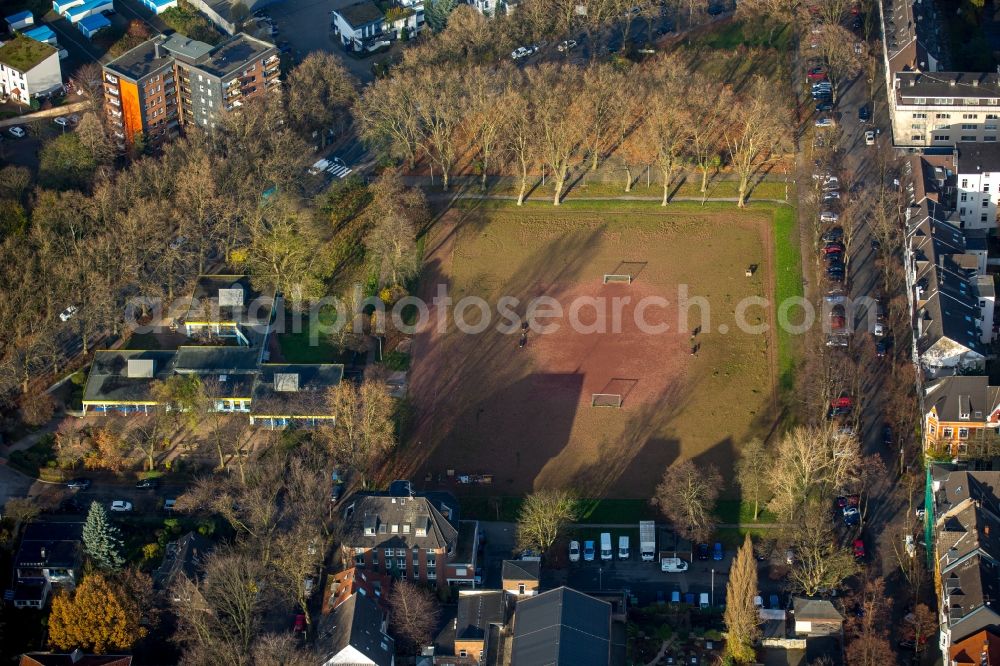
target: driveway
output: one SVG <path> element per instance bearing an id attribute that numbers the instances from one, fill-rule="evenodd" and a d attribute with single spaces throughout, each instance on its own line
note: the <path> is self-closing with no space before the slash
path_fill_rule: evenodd
<path id="1" fill-rule="evenodd" d="M 16 497 L 24 497 L 28 495 L 34 482 L 34 480 L 9 467 L 5 464 L 0 464 L 0 506 L 6 503 L 9 498 Z"/>

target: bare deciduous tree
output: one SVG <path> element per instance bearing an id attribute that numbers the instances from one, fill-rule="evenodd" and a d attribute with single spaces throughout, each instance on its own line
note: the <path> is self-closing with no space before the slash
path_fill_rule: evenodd
<path id="1" fill-rule="evenodd" d="M 363 484 L 366 476 L 372 469 L 396 444 L 395 430 L 393 419 L 395 405 L 384 382 L 369 377 L 358 386 L 348 381 L 341 382 L 328 391 L 327 398 L 330 411 L 335 417 L 335 425 L 322 427 L 322 432 L 335 459 L 355 470 L 361 476 Z"/>
<path id="2" fill-rule="evenodd" d="M 768 483 L 772 496 L 769 508 L 787 521 L 795 520 L 807 506 L 809 500 L 818 497 L 822 500 L 830 499 L 834 491 L 855 474 L 860 462 L 860 448 L 856 438 L 837 432 L 833 427 L 813 428 L 799 427 L 785 434 L 778 442 L 768 477 Z"/>
<path id="3" fill-rule="evenodd" d="M 363 216 L 369 228 L 365 241 L 368 257 L 378 273 L 380 286 L 398 286 L 416 275 L 419 269 L 419 257 L 416 250 L 416 228 L 426 220 L 427 214 L 424 198 L 420 190 L 404 186 L 398 172 L 390 169 L 383 172 L 369 189 L 372 199 Z"/>
<path id="4" fill-rule="evenodd" d="M 692 460 L 685 460 L 666 469 L 651 501 L 672 522 L 675 529 L 682 537 L 694 541 L 706 541 L 711 534 L 713 523 L 712 512 L 721 489 L 722 479 L 714 465 L 696 466 Z"/>
<path id="5" fill-rule="evenodd" d="M 436 599 L 429 590 L 409 581 L 401 580 L 394 583 L 389 596 L 390 620 L 396 631 L 410 652 L 415 652 L 429 643 L 440 612 Z"/>
<path id="6" fill-rule="evenodd" d="M 736 480 L 742 492 L 742 499 L 754 504 L 754 522 L 758 519 L 760 505 L 768 486 L 767 481 L 768 474 L 773 462 L 760 438 L 753 438 L 742 447 L 739 458 L 736 464 Z"/>
<path id="7" fill-rule="evenodd" d="M 751 181 L 761 166 L 772 157 L 772 152 L 784 137 L 787 124 L 784 118 L 785 111 L 780 103 L 775 101 L 772 87 L 763 78 L 757 78 L 746 93 L 742 95 L 734 106 L 733 115 L 724 133 L 725 142 L 727 146 L 732 166 L 739 179 L 738 207 L 745 207 Z"/>
<path id="8" fill-rule="evenodd" d="M 858 570 L 852 554 L 840 545 L 830 524 L 830 515 L 826 508 L 827 503 L 814 502 L 807 510 L 801 524 L 796 527 L 792 543 L 794 551 L 794 560 L 789 573 L 789 579 L 793 589 L 807 596 L 811 596 L 826 590 L 838 589 L 842 582 Z"/>
<path id="9" fill-rule="evenodd" d="M 544 489 L 528 495 L 525 499 L 518 517 L 517 539 L 519 547 L 535 550 L 540 553 L 546 553 L 555 543 L 569 524 L 577 517 L 577 504 L 571 494 L 564 490 Z"/>
<path id="10" fill-rule="evenodd" d="M 859 608 L 861 612 L 852 613 L 847 623 L 846 632 L 848 639 L 846 650 L 847 661 L 853 666 L 878 666 L 897 661 L 889 640 L 890 610 L 892 603 L 891 597 L 887 597 L 882 577 L 866 580 L 863 589 L 852 598 L 847 601 L 849 605 Z"/>
<path id="11" fill-rule="evenodd" d="M 356 80 L 348 72 L 338 57 L 323 51 L 312 51 L 288 74 L 286 88 L 288 101 L 287 108 L 292 122 L 304 133 L 320 132 L 320 145 L 325 147 L 328 131 L 341 132 L 349 122 L 349 110 L 357 99 Z"/>

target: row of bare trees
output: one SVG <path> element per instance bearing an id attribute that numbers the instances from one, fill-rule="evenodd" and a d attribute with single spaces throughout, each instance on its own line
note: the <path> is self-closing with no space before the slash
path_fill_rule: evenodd
<path id="1" fill-rule="evenodd" d="M 668 203 L 671 184 L 684 168 L 697 169 L 705 193 L 709 176 L 725 162 L 739 179 L 739 205 L 744 206 L 754 178 L 777 155 L 787 134 L 787 116 L 765 79 L 757 79 L 739 95 L 724 85 L 688 72 L 685 63 L 669 54 L 643 64 L 623 68 L 616 64 L 595 62 L 585 66 L 549 62 L 520 69 L 511 65 L 470 65 L 447 61 L 432 64 L 404 62 L 387 78 L 375 82 L 364 91 L 354 111 L 364 138 L 380 150 L 413 166 L 422 157 L 440 176 L 446 190 L 455 171 L 479 172 L 484 189 L 490 174 L 513 174 L 519 182 L 518 204 L 522 203 L 532 181 L 546 173 L 553 181 L 553 203 L 558 206 L 572 175 L 595 170 L 605 164 L 624 173 L 624 190 L 629 192 L 640 169 L 654 166 L 662 177 L 664 206 Z"/>

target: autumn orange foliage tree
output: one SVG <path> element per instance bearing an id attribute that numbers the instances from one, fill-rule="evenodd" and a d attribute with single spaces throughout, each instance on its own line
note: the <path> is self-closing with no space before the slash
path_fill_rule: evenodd
<path id="1" fill-rule="evenodd" d="M 140 639 L 146 635 L 147 630 L 139 624 L 143 611 L 131 596 L 119 585 L 100 574 L 90 574 L 85 576 L 73 594 L 63 591 L 53 599 L 49 623 L 49 644 L 64 651 L 78 648 L 97 654 L 102 654 L 110 650 L 128 650 Z"/>

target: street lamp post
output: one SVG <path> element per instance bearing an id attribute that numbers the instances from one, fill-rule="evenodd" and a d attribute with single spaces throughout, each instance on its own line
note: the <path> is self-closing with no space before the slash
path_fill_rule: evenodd
<path id="1" fill-rule="evenodd" d="M 714 568 L 712 568 L 711 573 L 711 601 L 710 605 L 714 608 L 714 572 L 715 574 Z"/>
<path id="2" fill-rule="evenodd" d="M 603 590 L 602 581 L 603 567 L 599 567 L 599 590 Z"/>

